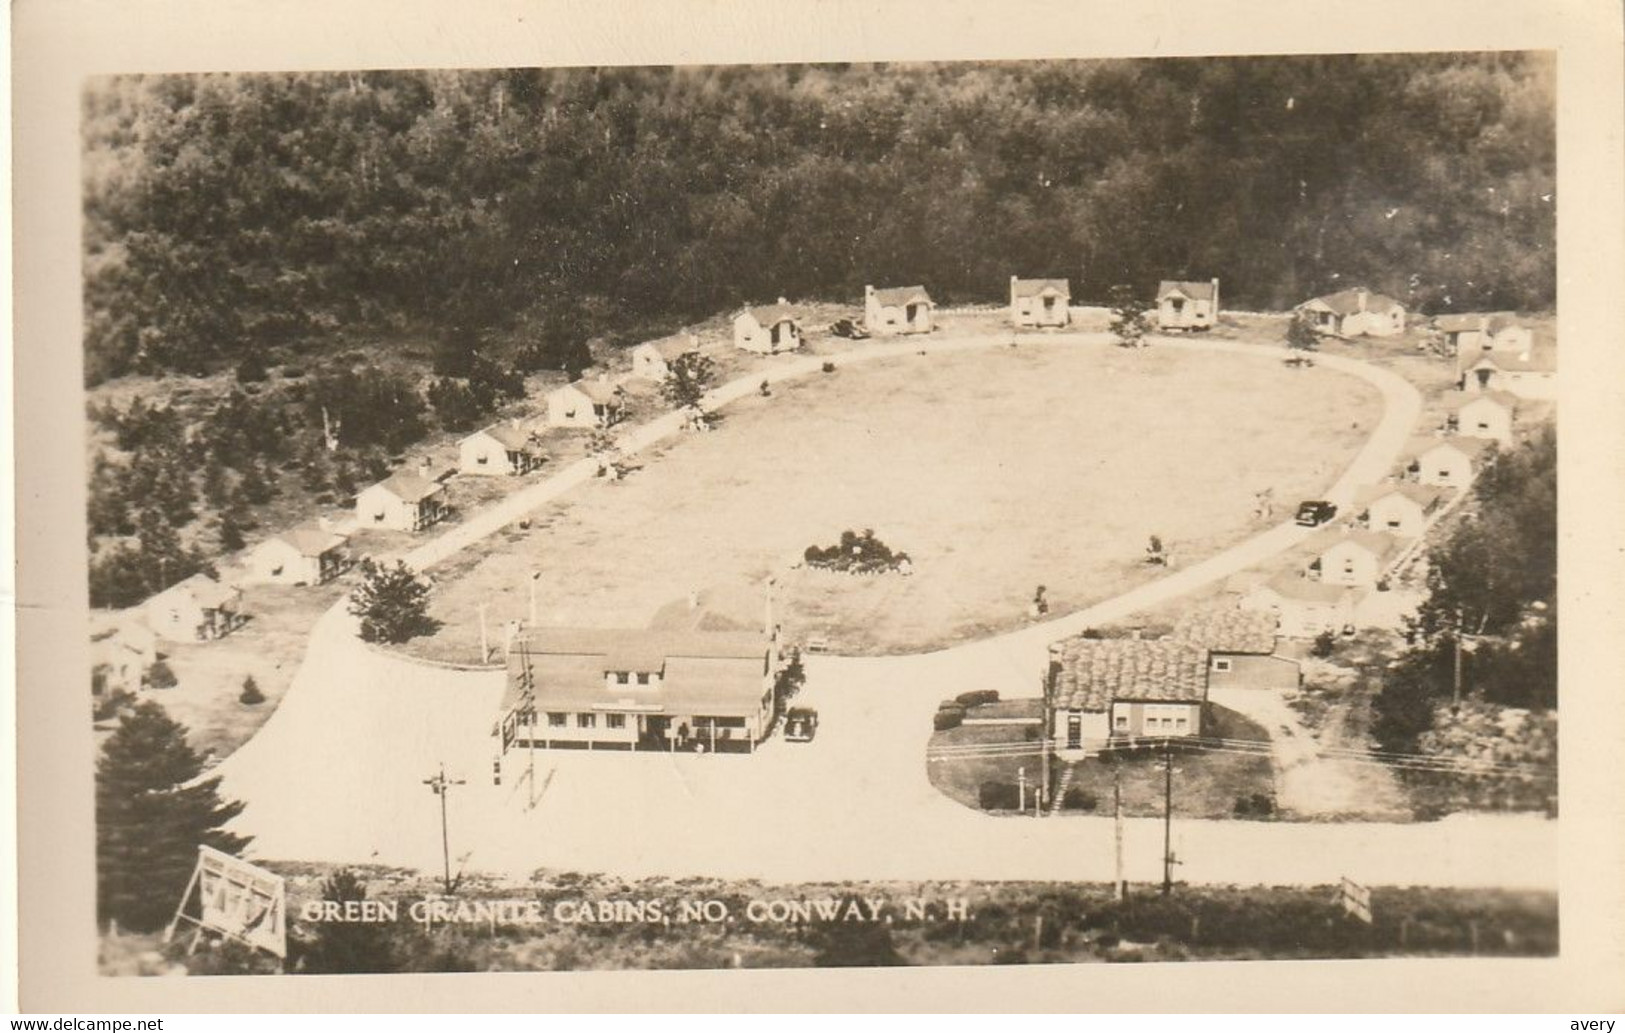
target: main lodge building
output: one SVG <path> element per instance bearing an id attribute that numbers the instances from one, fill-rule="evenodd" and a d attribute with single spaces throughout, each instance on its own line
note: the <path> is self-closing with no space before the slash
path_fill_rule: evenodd
<path id="1" fill-rule="evenodd" d="M 515 746 L 576 749 L 731 751 L 750 752 L 769 734 L 775 716 L 776 642 L 759 631 L 654 628 L 644 629 L 539 628 L 519 633 L 508 650 L 506 694 L 496 730 L 505 749 Z"/>

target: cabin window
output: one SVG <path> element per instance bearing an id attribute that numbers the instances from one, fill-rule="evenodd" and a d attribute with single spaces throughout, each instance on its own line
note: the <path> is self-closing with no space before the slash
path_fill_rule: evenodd
<path id="1" fill-rule="evenodd" d="M 592 729 L 596 727 L 596 714 L 590 713 L 582 713 L 577 715 L 577 727 L 581 729 Z"/>
<path id="2" fill-rule="evenodd" d="M 612 713 L 606 715 L 606 726 L 611 729 L 624 729 L 626 722 L 624 714 Z"/>
<path id="3" fill-rule="evenodd" d="M 488 465 L 488 456 L 482 452 L 476 459 L 476 465 Z"/>
<path id="4" fill-rule="evenodd" d="M 1232 668 L 1232 660 L 1228 658 L 1214 658 L 1212 662 L 1212 670 L 1216 672 L 1229 672 Z"/>
<path id="5" fill-rule="evenodd" d="M 615 683 L 621 685 L 626 685 L 630 683 L 630 674 L 627 672 L 615 672 Z"/>
<path id="6" fill-rule="evenodd" d="M 637 684 L 646 686 L 650 684 L 651 675 L 646 672 L 639 672 L 636 677 Z"/>
<path id="7" fill-rule="evenodd" d="M 567 713 L 551 712 L 548 715 L 548 726 L 557 728 L 567 726 Z"/>
<path id="8" fill-rule="evenodd" d="M 1352 560 L 1346 560 L 1343 569 L 1345 574 L 1352 575 L 1355 571 L 1355 566 Z"/>
<path id="9" fill-rule="evenodd" d="M 1386 521 L 1386 526 L 1391 529 L 1397 529 L 1401 526 L 1401 522 L 1397 519 L 1390 519 Z"/>
<path id="10" fill-rule="evenodd" d="M 283 575 L 284 566 L 280 564 L 270 570 L 271 576 L 275 577 Z"/>
<path id="11" fill-rule="evenodd" d="M 380 523 L 384 521 L 385 517 L 385 513 L 382 511 L 378 511 L 373 514 L 373 519 L 375 523 Z"/>
<path id="12" fill-rule="evenodd" d="M 1188 718 L 1184 716 L 1181 716 L 1176 719 L 1176 728 L 1179 730 L 1188 730 Z"/>
<path id="13" fill-rule="evenodd" d="M 1115 715 L 1114 720 L 1115 727 L 1119 729 L 1127 729 L 1129 722 L 1128 716 L 1119 714 L 1120 715 Z"/>

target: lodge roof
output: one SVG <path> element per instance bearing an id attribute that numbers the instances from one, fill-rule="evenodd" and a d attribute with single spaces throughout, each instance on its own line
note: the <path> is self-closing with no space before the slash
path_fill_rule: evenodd
<path id="1" fill-rule="evenodd" d="M 524 633 L 513 642 L 508 654 L 508 691 L 504 709 L 510 708 L 522 697 L 527 670 L 532 681 L 538 710 L 639 710 L 654 713 L 688 714 L 693 712 L 748 713 L 761 706 L 770 642 L 765 636 L 752 632 L 711 632 L 682 629 L 630 629 L 540 628 Z M 614 683 L 606 676 L 616 673 L 661 674 L 658 686 Z"/>
<path id="2" fill-rule="evenodd" d="M 493 439 L 510 451 L 531 451 L 535 443 L 530 431 L 510 423 L 498 423 L 474 432 L 470 437 L 485 436 Z"/>
<path id="3" fill-rule="evenodd" d="M 1397 482 L 1368 487 L 1359 495 L 1364 505 L 1369 506 L 1391 495 L 1400 495 L 1421 507 L 1424 511 L 1428 511 L 1438 504 L 1449 494 L 1448 490 L 1441 487 L 1408 482 Z"/>
<path id="4" fill-rule="evenodd" d="M 1312 537 L 1310 542 L 1317 556 L 1323 556 L 1335 548 L 1351 543 L 1375 557 L 1380 564 L 1398 554 L 1406 546 L 1404 541 L 1390 534 L 1346 526 L 1339 528 L 1330 528 Z"/>
<path id="5" fill-rule="evenodd" d="M 241 590 L 235 586 L 223 583 L 201 572 L 185 579 L 154 596 L 152 602 L 174 595 L 188 595 L 201 609 L 219 609 L 237 600 L 241 595 Z"/>
<path id="6" fill-rule="evenodd" d="M 1258 589 L 1272 592 L 1288 600 L 1315 603 L 1338 603 L 1352 589 L 1307 578 L 1295 573 L 1287 571 L 1273 577 Z"/>
<path id="7" fill-rule="evenodd" d="M 418 502 L 443 490 L 443 485 L 437 481 L 412 472 L 401 471 L 374 486 L 383 489 L 405 502 Z"/>

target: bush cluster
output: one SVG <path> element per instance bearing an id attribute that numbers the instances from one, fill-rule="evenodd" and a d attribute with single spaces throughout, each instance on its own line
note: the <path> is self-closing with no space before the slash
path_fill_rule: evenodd
<path id="1" fill-rule="evenodd" d="M 984 689 L 986 690 L 974 690 L 959 694 L 954 700 L 961 706 L 969 708 L 998 702 L 1000 698 L 998 690 Z"/>
<path id="2" fill-rule="evenodd" d="M 1016 784 L 996 781 L 983 782 L 979 789 L 979 805 L 984 810 L 1017 810 L 1021 808 L 1020 789 Z"/>
<path id="3" fill-rule="evenodd" d="M 911 562 L 907 554 L 900 551 L 895 552 L 874 536 L 873 529 L 866 529 L 860 533 L 849 530 L 842 532 L 839 544 L 825 548 L 814 545 L 804 550 L 804 561 L 810 567 L 857 574 L 873 574 L 909 569 Z"/>

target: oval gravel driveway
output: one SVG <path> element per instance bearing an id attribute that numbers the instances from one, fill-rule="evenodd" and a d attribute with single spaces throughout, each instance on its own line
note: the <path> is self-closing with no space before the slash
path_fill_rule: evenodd
<path id="1" fill-rule="evenodd" d="M 818 740 L 809 747 L 770 741 L 754 758 L 537 752 L 533 789 L 524 752 L 509 755 L 502 786 L 493 785 L 490 724 L 503 688 L 501 673 L 441 669 L 365 648 L 340 605 L 321 619 L 290 692 L 262 731 L 218 767 L 228 794 L 249 802 L 236 826 L 255 837 L 258 857 L 399 865 L 437 872 L 441 863 L 438 801 L 421 782 L 440 768 L 465 781 L 449 798 L 452 849 L 457 867 L 522 877 L 540 868 L 609 872 L 623 877 L 704 875 L 779 881 L 1039 879 L 1109 880 L 1112 876 L 1112 824 L 1108 818 L 991 818 L 955 804 L 930 786 L 923 757 L 937 700 L 971 688 L 998 688 L 1006 697 L 1038 694 L 1049 642 L 1183 596 L 1298 545 L 1312 530 L 1283 522 L 1225 551 L 1081 611 L 986 639 L 927 654 L 878 658 L 810 657 L 805 699 L 824 716 Z M 1555 886 L 1556 823 L 1518 814 L 1410 824 L 1175 821 L 1180 879 L 1193 882 L 1320 885 L 1344 875 L 1372 884 Z M 1386 410 L 1376 429 L 1327 496 L 1342 508 L 1393 467 L 1417 422 L 1422 400 L 1408 382 L 1385 370 L 1341 357 L 1319 356 L 1319 363 L 1364 380 L 1382 392 Z M 402 557 L 416 567 L 430 567 L 593 477 L 592 465 L 585 460 L 518 491 Z M 940 341 L 866 345 L 840 356 L 797 359 L 722 385 L 710 397 L 716 407 L 754 392 L 761 380 L 779 381 L 816 372 L 828 357 L 843 365 L 920 351 L 951 352 L 1007 344 L 1006 334 Z M 1129 878 L 1160 880 L 1162 823 L 1138 818 L 1126 822 Z M 1158 339 L 1157 347 L 1228 352 L 1254 361 L 1282 359 L 1281 349 L 1219 341 Z M 680 417 L 671 414 L 627 433 L 622 445 L 633 452 L 681 432 Z M 1107 339 L 1098 333 L 1023 337 L 1054 346 Z"/>

